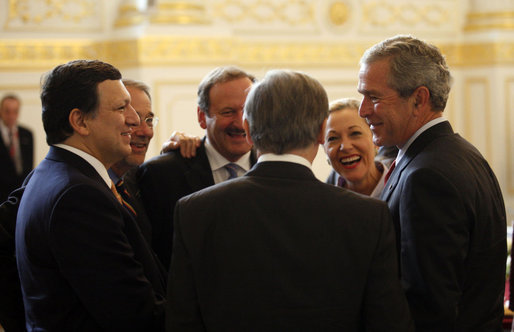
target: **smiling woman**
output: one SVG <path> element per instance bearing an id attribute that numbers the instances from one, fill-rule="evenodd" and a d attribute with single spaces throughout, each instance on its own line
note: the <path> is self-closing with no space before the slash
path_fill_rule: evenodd
<path id="1" fill-rule="evenodd" d="M 329 113 L 325 135 L 325 139 L 324 148 L 333 171 L 326 182 L 344 187 L 356 192 L 374 197 L 379 197 L 384 186 L 384 178 L 389 168 L 381 162 L 375 160 L 377 147 L 373 144 L 373 138 L 371 130 L 365 120 L 359 116 L 358 111 L 360 103 L 357 99 L 344 98 L 335 101 L 330 104 Z"/>

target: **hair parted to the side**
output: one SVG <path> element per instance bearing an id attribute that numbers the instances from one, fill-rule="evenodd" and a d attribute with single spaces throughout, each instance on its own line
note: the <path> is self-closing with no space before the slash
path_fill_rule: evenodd
<path id="1" fill-rule="evenodd" d="M 387 39 L 369 48 L 363 55 L 359 64 L 368 64 L 385 59 L 389 60 L 390 67 L 389 86 L 396 90 L 402 98 L 406 98 L 412 94 L 416 88 L 423 86 L 427 87 L 430 92 L 430 103 L 434 111 L 443 111 L 446 105 L 452 82 L 452 78 L 444 57 L 437 47 L 411 36 L 400 35 Z"/>
<path id="2" fill-rule="evenodd" d="M 255 83 L 256 79 L 254 76 L 235 66 L 222 66 L 214 69 L 205 76 L 200 83 L 198 87 L 197 94 L 197 103 L 200 109 L 207 115 L 209 115 L 209 111 L 210 103 L 209 95 L 211 88 L 215 85 L 219 83 L 223 83 L 235 80 L 242 78 L 247 78 L 251 81 Z"/>
<path id="3" fill-rule="evenodd" d="M 263 153 L 283 154 L 293 150 L 305 148 L 316 142 L 324 121 L 328 116 L 328 98 L 325 90 L 320 82 L 304 73 L 287 70 L 270 70 L 262 80 L 252 86 L 244 107 L 244 116 L 249 123 L 250 135 L 255 147 Z"/>
<path id="4" fill-rule="evenodd" d="M 42 115 L 43 123 L 46 134 L 46 140 L 49 145 L 60 143 L 73 134 L 73 130 L 69 122 L 69 115 L 71 111 L 76 108 L 85 114 L 89 114 L 95 116 L 99 104 L 97 88 L 98 84 L 106 80 L 120 80 L 122 76 L 118 69 L 107 63 L 97 60 L 74 60 L 65 64 L 59 65 L 42 77 L 41 89 Z"/>

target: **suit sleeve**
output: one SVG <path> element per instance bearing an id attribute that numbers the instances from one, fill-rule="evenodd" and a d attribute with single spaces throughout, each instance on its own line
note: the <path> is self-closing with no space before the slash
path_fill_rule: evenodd
<path id="1" fill-rule="evenodd" d="M 454 186 L 451 180 L 434 170 L 430 169 L 421 169 L 407 175 L 403 181 L 404 185 L 400 199 L 401 243 L 401 259 L 402 279 L 407 297 L 416 326 L 417 331 L 442 331 L 452 327 L 455 323 L 464 275 L 464 266 L 469 244 L 469 229 L 466 211 L 459 194 L 459 189 Z"/>
<path id="2" fill-rule="evenodd" d="M 152 247 L 159 259 L 167 270 L 169 270 L 172 248 L 173 224 L 172 213 L 175 202 L 171 193 L 172 189 L 169 188 L 173 174 L 166 174 L 172 170 L 170 166 L 166 171 L 161 168 L 154 165 L 144 164 L 138 169 L 137 176 L 137 180 L 141 193 L 141 198 L 147 214 L 149 218 L 152 230 Z"/>
<path id="3" fill-rule="evenodd" d="M 378 222 L 380 226 L 377 232 L 378 239 L 376 245 L 368 276 L 367 285 L 364 297 L 363 309 L 364 319 L 366 326 L 365 331 L 414 331 L 414 327 L 405 296 L 401 287 L 398 271 L 397 254 L 395 236 L 392 219 L 387 206 L 384 204 L 381 210 Z"/>
<path id="4" fill-rule="evenodd" d="M 86 309 L 106 331 L 118 330 L 135 331 L 151 330 L 163 324 L 164 308 L 163 294 L 158 294 L 146 276 L 139 256 L 140 252 L 135 252 L 133 244 L 139 239 L 129 238 L 121 208 L 117 206 L 117 202 L 107 192 L 91 186 L 80 185 L 68 189 L 57 202 L 51 217 L 49 241 L 52 245 L 51 249 L 62 273 Z"/>
<path id="5" fill-rule="evenodd" d="M 181 208 L 181 200 L 176 204 L 174 221 L 175 223 L 175 229 L 173 245 L 173 252 L 170 269 L 167 295 L 168 301 L 166 311 L 166 331 L 169 332 L 173 331 L 194 332 L 206 331 L 202 321 L 196 289 L 194 283 L 195 278 L 192 265 L 191 258 L 185 244 L 181 224 L 188 221 L 184 218 Z"/>

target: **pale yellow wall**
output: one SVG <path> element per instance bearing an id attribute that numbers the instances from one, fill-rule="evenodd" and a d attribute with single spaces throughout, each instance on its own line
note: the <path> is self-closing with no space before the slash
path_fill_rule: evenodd
<path id="1" fill-rule="evenodd" d="M 317 78 L 324 84 L 331 99 L 350 96 L 359 97 L 356 90 L 359 57 L 366 48 L 383 39 L 398 34 L 412 34 L 438 45 L 446 56 L 455 79 L 446 113 L 455 129 L 479 148 L 491 164 L 500 180 L 510 215 L 514 215 L 514 68 L 514 2 L 510 0 L 340 0 L 199 0 L 187 1 L 165 0 L 112 0 L 0 0 L 0 93 L 13 90 L 23 98 L 21 122 L 32 128 L 36 135 L 36 161 L 41 161 L 47 150 L 40 118 L 39 79 L 42 73 L 61 63 L 77 58 L 97 58 L 112 63 L 121 69 L 125 77 L 143 80 L 152 87 L 154 109 L 161 119 L 148 155 L 156 155 L 163 140 L 175 129 L 199 135 L 203 133 L 196 121 L 196 86 L 206 72 L 216 66 L 230 64 L 238 65 L 260 77 L 270 68 L 290 68 L 305 71 Z M 330 169 L 321 150 L 313 168 L 317 176 L 324 180 Z"/>

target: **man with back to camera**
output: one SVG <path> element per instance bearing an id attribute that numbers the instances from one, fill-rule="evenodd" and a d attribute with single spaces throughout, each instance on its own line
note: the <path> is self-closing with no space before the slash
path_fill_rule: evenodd
<path id="1" fill-rule="evenodd" d="M 167 152 L 148 161 L 140 166 L 138 174 L 140 187 L 144 204 L 151 221 L 153 235 L 152 246 L 162 263 L 168 268 L 172 250 L 173 228 L 173 213 L 175 205 L 179 198 L 234 176 L 242 176 L 255 162 L 255 157 L 251 151 L 251 146 L 246 140 L 242 124 L 242 112 L 248 90 L 255 80 L 253 76 L 236 67 L 230 66 L 215 68 L 203 78 L 198 88 L 198 102 L 197 113 L 199 125 L 206 131 L 206 136 L 203 140 L 194 157 L 190 159 L 182 156 L 179 150 Z M 233 171 L 226 168 L 227 163 L 232 165 Z"/>
<path id="2" fill-rule="evenodd" d="M 416 331 L 502 331 L 503 305 L 506 251 L 506 214 L 501 191 L 494 173 L 476 148 L 453 131 L 449 123 L 442 116 L 450 90 L 451 76 L 443 56 L 436 47 L 410 36 L 397 36 L 379 43 L 367 50 L 361 59 L 358 90 L 363 96 L 359 113 L 370 123 L 376 145 L 395 145 L 400 149 L 394 167 L 381 197 L 388 203 L 395 224 L 402 282 L 416 327 Z"/>
<path id="3" fill-rule="evenodd" d="M 114 185 L 108 176 L 107 169 L 131 153 L 130 145 L 132 129 L 141 121 L 130 104 L 130 95 L 122 84 L 120 71 L 108 64 L 100 61 L 75 60 L 56 67 L 44 78 L 41 95 L 44 127 L 51 150 L 35 170 L 24 192 L 18 213 L 16 232 L 16 253 L 26 314 L 28 330 L 85 331 L 157 331 L 162 329 L 165 283 L 157 262 L 134 219 L 116 197 Z"/>
<path id="4" fill-rule="evenodd" d="M 393 225 L 386 204 L 319 181 L 312 172 L 311 165 L 323 140 L 328 110 L 328 98 L 321 84 L 309 76 L 298 72 L 275 70 L 267 73 L 263 80 L 252 87 L 244 108 L 244 125 L 249 143 L 254 145 L 260 156 L 257 164 L 244 176 L 204 189 L 179 200 L 175 210 L 175 237 L 168 284 L 168 303 L 166 313 L 166 327 L 167 331 L 400 331 L 413 331 L 407 304 L 398 279 Z"/>
<path id="5" fill-rule="evenodd" d="M 19 187 L 33 167 L 34 144 L 32 132 L 28 129 L 18 124 L 18 120 L 21 103 L 20 99 L 14 94 L 5 94 L 0 102 L 0 202 L 6 200 L 10 192 Z"/>

